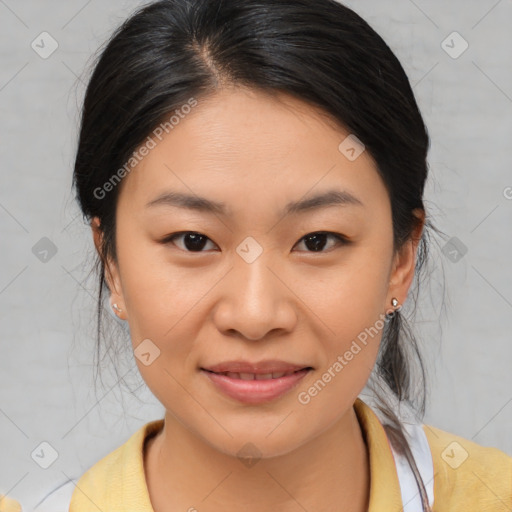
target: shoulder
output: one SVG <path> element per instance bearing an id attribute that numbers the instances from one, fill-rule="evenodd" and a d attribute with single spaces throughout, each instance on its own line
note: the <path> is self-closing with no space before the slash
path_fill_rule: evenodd
<path id="1" fill-rule="evenodd" d="M 131 437 L 130 439 L 109 453 L 89 468 L 77 481 L 72 497 L 71 506 L 74 511 L 73 506 L 81 505 L 91 500 L 100 508 L 107 506 L 107 489 L 115 489 L 122 479 L 122 472 L 123 464 L 129 454 Z"/>
<path id="2" fill-rule="evenodd" d="M 493 447 L 486 447 L 464 438 L 428 425 L 422 425 L 431 450 L 434 473 L 434 507 L 437 512 L 471 510 L 479 510 L 479 512 L 503 511 L 512 510 L 512 458 L 502 451 Z"/>
<path id="3" fill-rule="evenodd" d="M 8 497 L 8 496 L 1 494 L 0 495 L 0 512 L 21 512 L 22 509 L 20 503 L 13 499 Z"/>
<path id="4" fill-rule="evenodd" d="M 107 510 L 114 504 L 124 503 L 129 496 L 139 500 L 145 498 L 146 489 L 144 475 L 143 457 L 144 443 L 147 437 L 160 430 L 163 424 L 163 420 L 157 420 L 146 424 L 138 430 L 125 442 L 97 462 L 84 473 L 77 482 L 71 500 L 70 512 L 78 512 L 89 508 L 91 501 L 102 510 Z"/>

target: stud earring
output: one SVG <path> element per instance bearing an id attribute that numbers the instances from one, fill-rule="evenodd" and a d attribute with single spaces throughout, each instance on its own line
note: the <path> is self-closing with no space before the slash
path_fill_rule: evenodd
<path id="1" fill-rule="evenodd" d="M 392 318 L 396 312 L 399 312 L 401 308 L 401 306 L 396 298 L 392 298 L 391 301 L 391 303 L 394 309 L 386 312 L 386 319 L 388 320 Z"/>
<path id="2" fill-rule="evenodd" d="M 120 312 L 122 311 L 121 307 L 120 309 L 116 303 L 115 303 L 113 305 L 112 303 L 112 307 L 117 311 Z"/>

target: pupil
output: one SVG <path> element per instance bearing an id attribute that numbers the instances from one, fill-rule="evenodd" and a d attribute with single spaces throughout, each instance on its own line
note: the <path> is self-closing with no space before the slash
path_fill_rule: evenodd
<path id="1" fill-rule="evenodd" d="M 319 233 L 317 234 L 309 235 L 309 236 L 305 238 L 305 243 L 308 248 L 309 249 L 313 248 L 313 251 L 316 251 L 321 250 L 325 243 L 325 240 L 327 236 L 327 234 L 323 234 Z M 315 243 L 308 243 L 312 241 Z M 318 240 L 320 237 L 320 241 Z M 315 240 L 316 238 L 316 242 L 314 242 Z"/>
<path id="2" fill-rule="evenodd" d="M 184 242 L 187 249 L 192 251 L 196 250 L 201 251 L 204 246 L 206 242 L 205 237 L 201 235 L 197 234 L 186 234 L 184 238 Z M 191 243 L 187 243 L 187 241 L 191 241 Z M 202 241 L 200 240 L 203 239 Z"/>

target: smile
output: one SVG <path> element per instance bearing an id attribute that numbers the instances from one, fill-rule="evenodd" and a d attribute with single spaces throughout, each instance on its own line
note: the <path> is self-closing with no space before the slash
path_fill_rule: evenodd
<path id="1" fill-rule="evenodd" d="M 248 380 L 266 380 L 280 378 L 284 376 L 292 375 L 292 374 L 297 372 L 295 371 L 290 371 L 288 372 L 276 372 L 264 374 L 245 373 L 229 372 L 216 372 L 217 375 L 224 375 L 233 379 Z"/>
<path id="2" fill-rule="evenodd" d="M 229 372 L 224 372 L 216 373 L 205 369 L 201 369 L 201 373 L 207 377 L 209 382 L 213 384 L 215 389 L 223 394 L 240 402 L 248 404 L 258 404 L 272 401 L 283 396 L 297 386 L 300 382 L 313 368 L 305 368 L 300 370 L 287 372 L 279 372 L 262 374 Z"/>

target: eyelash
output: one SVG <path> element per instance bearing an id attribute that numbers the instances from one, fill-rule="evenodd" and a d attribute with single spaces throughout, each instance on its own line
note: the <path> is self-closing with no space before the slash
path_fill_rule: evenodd
<path id="1" fill-rule="evenodd" d="M 303 236 L 297 243 L 301 242 L 308 237 L 319 234 L 326 235 L 334 238 L 338 240 L 338 245 L 328 250 L 324 250 L 316 252 L 314 251 L 304 251 L 313 254 L 317 254 L 328 253 L 340 246 L 348 245 L 350 242 L 347 238 L 342 235 L 338 233 L 331 232 L 325 231 L 318 231 L 309 233 Z M 184 235 L 190 234 L 199 235 L 204 237 L 211 241 L 206 235 L 193 231 L 184 231 L 170 234 L 160 242 L 165 245 L 173 243 L 175 239 Z M 199 254 L 207 251 L 191 251 L 184 249 L 178 249 L 182 251 L 188 253 L 195 253 Z"/>

